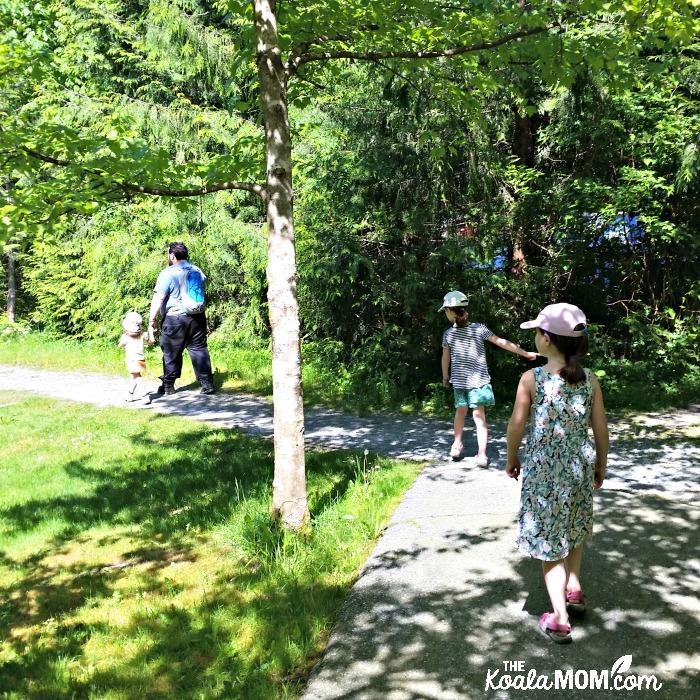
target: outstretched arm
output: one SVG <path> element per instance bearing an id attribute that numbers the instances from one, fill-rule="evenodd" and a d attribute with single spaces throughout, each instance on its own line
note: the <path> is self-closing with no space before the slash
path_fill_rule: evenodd
<path id="1" fill-rule="evenodd" d="M 605 413 L 602 391 L 597 379 L 593 374 L 592 379 L 594 393 L 591 414 L 591 425 L 593 432 L 596 452 L 595 465 L 594 488 L 600 488 L 604 480 L 606 473 L 609 444 L 609 433 L 607 419 Z"/>
<path id="2" fill-rule="evenodd" d="M 539 353 L 526 351 L 514 343 L 506 339 L 493 335 L 488 338 L 489 341 L 498 346 L 513 353 L 524 357 L 531 361 L 537 359 Z"/>
<path id="3" fill-rule="evenodd" d="M 507 459 L 506 472 L 512 478 L 518 479 L 520 472 L 520 461 L 518 455 L 520 446 L 524 433 L 531 405 L 534 399 L 535 389 L 534 375 L 531 370 L 522 375 L 517 390 L 513 411 L 507 429 Z"/>

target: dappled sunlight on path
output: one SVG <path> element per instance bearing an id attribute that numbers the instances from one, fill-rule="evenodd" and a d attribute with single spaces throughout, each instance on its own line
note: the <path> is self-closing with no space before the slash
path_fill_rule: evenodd
<path id="1" fill-rule="evenodd" d="M 690 498 L 700 480 L 700 432 L 693 438 L 687 435 L 693 425 L 700 426 L 700 405 L 686 410 L 638 416 L 610 421 L 612 443 L 607 488 L 659 489 L 682 498 Z M 450 461 L 447 456 L 452 440 L 451 420 L 410 416 L 384 415 L 361 417 L 319 408 L 306 408 L 305 430 L 307 446 L 328 449 L 367 450 L 390 457 L 423 461 Z M 198 394 L 198 387 L 179 389 L 175 395 L 164 397 L 155 395 L 156 383 L 148 385 L 154 403 L 141 409 L 192 418 L 223 427 L 241 429 L 247 433 L 271 439 L 273 435 L 273 411 L 271 402 L 263 398 L 224 391 L 210 397 Z M 58 372 L 0 365 L 0 389 L 32 392 L 63 399 L 87 402 L 100 406 L 130 406 L 124 401 L 126 381 L 122 378 L 88 373 Z M 505 466 L 505 424 L 490 425 L 489 456 L 492 468 Z M 471 463 L 470 456 L 477 452 L 472 429 L 469 424 L 465 432 L 465 463 Z"/>
<path id="2" fill-rule="evenodd" d="M 309 446 L 328 449 L 365 449 L 391 457 L 424 461 L 442 459 L 449 450 L 451 443 L 451 428 L 450 421 L 394 416 L 380 416 L 373 418 L 360 418 L 334 411 L 312 408 L 306 408 L 305 413 L 306 442 Z M 271 402 L 263 398 L 221 391 L 213 396 L 203 396 L 198 393 L 198 387 L 179 389 L 174 395 L 166 397 L 156 395 L 157 384 L 151 382 L 147 387 L 153 400 L 150 406 L 142 409 L 198 419 L 223 427 L 240 429 L 250 434 L 269 438 L 273 437 L 273 411 Z M 37 393 L 63 399 L 87 402 L 100 406 L 131 406 L 125 402 L 126 380 L 116 377 L 93 374 L 50 371 L 0 365 L 0 389 L 14 390 Z M 132 408 L 143 408 L 136 402 Z"/>
<path id="3" fill-rule="evenodd" d="M 609 671 L 621 656 L 632 656 L 631 674 L 655 674 L 662 686 L 652 697 L 673 700 L 692 700 L 700 693 L 700 604 L 698 596 L 700 510 L 698 482 L 686 486 L 693 494 L 683 499 L 673 498 L 677 491 L 638 492 L 632 484 L 596 492 L 596 534 L 584 557 L 583 579 L 590 605 L 584 620 L 573 620 L 574 645 L 559 648 L 541 636 L 536 621 L 549 606 L 539 563 L 519 556 L 513 547 L 519 486 L 500 473 L 457 465 L 437 464 L 426 468 L 400 505 L 343 608 L 324 657 L 312 676 L 304 700 L 452 700 L 536 698 L 591 698 L 616 696 L 586 687 L 563 690 L 523 690 L 486 687 L 489 673 L 505 674 L 505 662 L 517 661 L 524 675 L 532 671 L 553 681 L 556 671 Z"/>

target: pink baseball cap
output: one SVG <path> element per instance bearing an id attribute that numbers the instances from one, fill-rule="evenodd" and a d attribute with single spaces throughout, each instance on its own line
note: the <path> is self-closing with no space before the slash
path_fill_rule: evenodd
<path id="1" fill-rule="evenodd" d="M 519 328 L 526 329 L 539 328 L 543 330 L 547 330 L 556 335 L 571 337 L 579 337 L 585 334 L 586 318 L 584 313 L 575 305 L 564 303 L 557 303 L 545 307 L 538 315 L 536 319 L 522 323 Z"/>

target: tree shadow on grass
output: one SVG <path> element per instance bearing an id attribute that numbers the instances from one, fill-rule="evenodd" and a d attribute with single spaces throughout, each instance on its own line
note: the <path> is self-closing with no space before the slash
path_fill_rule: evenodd
<path id="1" fill-rule="evenodd" d="M 61 520 L 68 524 L 60 539 L 73 538 L 89 527 L 111 523 L 115 525 L 137 524 L 147 537 L 164 536 L 176 539 L 187 522 L 193 528 L 219 522 L 226 517 L 241 498 L 249 498 L 270 491 L 273 474 L 272 448 L 269 443 L 247 437 L 237 431 L 218 429 L 215 440 L 208 441 L 204 432 L 182 432 L 167 445 L 183 456 L 169 462 L 158 457 L 161 446 L 143 433 L 134 436 L 133 441 L 141 450 L 140 464 L 130 464 L 130 457 L 116 455 L 110 463 L 94 466 L 90 456 L 71 460 L 65 467 L 67 475 L 91 487 L 87 493 L 33 499 L 2 509 L 0 515 L 6 534 L 26 532 L 49 520 Z M 314 511 L 321 509 L 334 499 L 342 497 L 355 476 L 363 458 L 345 450 L 331 453 L 309 453 L 307 460 L 309 490 Z M 167 417 L 156 416 L 155 421 L 168 421 Z"/>
<path id="2" fill-rule="evenodd" d="M 71 587 L 72 596 L 63 609 L 53 609 L 42 614 L 44 626 L 21 638 L 6 640 L 6 652 L 14 656 L 0 667 L 0 693 L 17 693 L 19 697 L 35 700 L 111 696 L 135 698 L 277 698 L 279 691 L 269 679 L 292 686 L 299 682 L 288 674 L 299 665 L 300 657 L 294 653 L 294 646 L 284 643 L 291 635 L 299 648 L 313 648 L 317 643 L 318 617 L 310 613 L 320 604 L 339 606 L 346 592 L 345 587 L 296 581 L 293 576 L 262 588 L 254 600 L 247 594 L 251 584 L 259 584 L 254 573 L 241 574 L 234 582 L 224 575 L 209 581 L 207 595 L 198 605 L 183 607 L 175 603 L 158 605 L 157 596 L 168 597 L 162 585 L 155 582 L 155 571 L 141 573 L 144 582 L 153 581 L 151 595 L 125 622 L 109 620 L 88 623 L 77 621 L 73 613 L 86 602 L 110 597 L 120 590 L 118 575 L 95 574 L 86 579 L 77 568 L 69 567 L 64 571 L 72 583 L 59 586 L 51 582 L 50 572 L 36 571 L 30 583 L 38 595 L 65 596 Z M 107 650 L 98 669 L 86 674 L 83 656 L 87 646 L 111 641 L 116 637 L 123 639 L 112 656 Z M 245 636 L 220 612 L 243 610 L 249 628 L 257 637 L 253 659 L 248 656 Z"/>
<path id="3" fill-rule="evenodd" d="M 222 697 L 273 698 L 282 683 L 297 683 L 289 675 L 319 643 L 319 634 L 331 621 L 318 612 L 338 609 L 347 589 L 331 580 L 300 581 L 293 567 L 276 575 L 274 582 L 265 578 L 267 563 L 242 561 L 240 552 L 224 547 L 215 555 L 232 561 L 214 561 L 206 568 L 206 594 L 194 605 L 179 605 L 176 600 L 183 587 L 167 580 L 172 566 L 196 566 L 207 527 L 222 525 L 245 500 L 262 497 L 266 508 L 273 474 L 271 444 L 227 430 L 209 431 L 198 426 L 169 438 L 168 454 L 144 431 L 132 437 L 133 453 L 115 456 L 96 467 L 89 457 L 72 459 L 65 467 L 70 476 L 86 486 L 80 493 L 33 499 L 0 510 L 0 522 L 6 534 L 33 532 L 51 521 L 65 522 L 65 527 L 40 550 L 19 561 L 0 553 L 0 565 L 5 571 L 0 589 L 0 630 L 5 640 L 0 666 L 0 693 L 16 693 L 25 698 L 99 697 L 102 693 L 137 698 Z M 355 474 L 356 462 L 349 453 L 309 455 L 307 467 L 313 509 L 320 509 L 344 494 Z M 144 595 L 141 611 L 126 622 L 91 615 L 89 611 L 125 594 L 135 594 Z M 115 637 L 123 639 L 114 655 L 106 651 L 99 669 L 87 672 L 83 666 L 87 647 Z M 234 621 L 221 612 L 238 609 L 246 620 L 244 634 L 254 636 L 260 657 L 251 662 Z M 153 416 L 156 424 L 169 418 Z"/>

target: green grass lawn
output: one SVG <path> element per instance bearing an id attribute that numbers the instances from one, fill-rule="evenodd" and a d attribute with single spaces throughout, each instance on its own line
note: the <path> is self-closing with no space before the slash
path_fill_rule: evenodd
<path id="1" fill-rule="evenodd" d="M 267 527 L 273 467 L 271 442 L 184 419 L 124 409 L 103 409 L 0 391 L 0 630 L 0 696 L 7 699 L 105 698 L 244 699 L 298 697 L 307 674 L 322 651 L 337 610 L 394 507 L 419 471 L 419 466 L 344 452 L 308 454 L 308 486 L 314 531 L 307 539 Z"/>
<path id="2" fill-rule="evenodd" d="M 117 344 L 99 340 L 75 341 L 67 339 L 54 339 L 42 333 L 26 333 L 16 332 L 0 336 L 0 364 L 18 364 L 40 368 L 56 370 L 88 372 L 127 376 L 123 350 L 118 349 Z M 272 396 L 271 354 L 269 350 L 239 348 L 220 342 L 210 341 L 209 345 L 217 388 L 246 392 L 268 397 Z M 305 398 L 312 403 L 325 403 L 340 407 L 342 403 L 342 396 L 335 395 L 325 374 L 319 377 L 319 370 L 304 366 Z M 162 373 L 162 352 L 157 344 L 151 347 L 146 346 L 147 371 L 145 377 L 151 381 Z M 183 359 L 183 373 L 179 385 L 185 385 L 195 382 L 195 377 L 189 356 L 185 351 Z"/>

